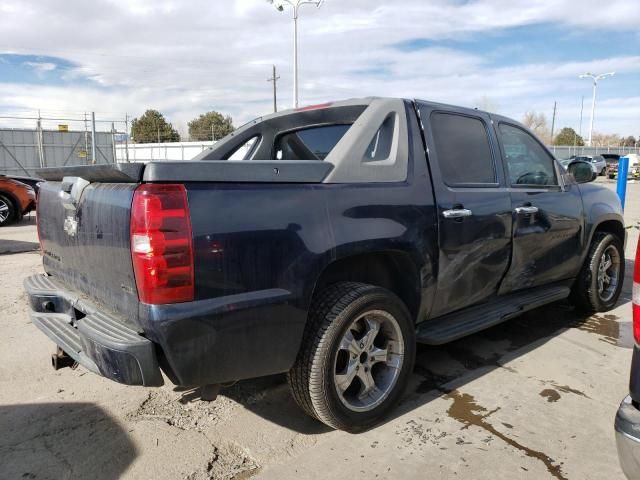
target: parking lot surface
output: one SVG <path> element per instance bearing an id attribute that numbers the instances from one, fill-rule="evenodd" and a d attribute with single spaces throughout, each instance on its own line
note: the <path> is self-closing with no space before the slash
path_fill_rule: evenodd
<path id="1" fill-rule="evenodd" d="M 30 323 L 22 283 L 26 276 L 42 271 L 33 216 L 18 224 L 0 229 L 0 452 L 0 478 L 77 478 L 236 479 L 341 478 L 606 479 L 624 478 L 617 462 L 612 422 L 619 402 L 626 395 L 633 341 L 631 319 L 631 279 L 638 229 L 628 229 L 625 287 L 616 310 L 585 318 L 564 302 L 537 309 L 511 321 L 442 347 L 419 346 L 416 368 L 404 400 L 384 424 L 359 435 L 333 431 L 302 413 L 291 399 L 283 375 L 240 382 L 224 390 L 214 403 L 200 402 L 197 391 L 178 389 L 170 384 L 158 389 L 122 386 L 78 368 L 54 371 L 49 364 L 54 345 Z M 625 218 L 628 226 L 640 223 L 640 183 L 629 183 Z M 615 182 L 597 179 L 612 189 Z"/>

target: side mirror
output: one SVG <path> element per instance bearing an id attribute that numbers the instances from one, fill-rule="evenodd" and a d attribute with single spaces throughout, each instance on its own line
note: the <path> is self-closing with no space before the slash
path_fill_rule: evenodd
<path id="1" fill-rule="evenodd" d="M 594 171 L 590 163 L 583 161 L 578 160 L 570 163 L 568 167 L 568 172 L 573 176 L 577 183 L 586 183 L 595 180 L 597 175 Z"/>

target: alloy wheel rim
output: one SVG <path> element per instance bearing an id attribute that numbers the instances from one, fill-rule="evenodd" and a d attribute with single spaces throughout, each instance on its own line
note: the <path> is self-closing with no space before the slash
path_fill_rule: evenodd
<path id="1" fill-rule="evenodd" d="M 598 267 L 597 277 L 598 293 L 601 300 L 605 302 L 610 301 L 615 294 L 619 283 L 620 265 L 620 256 L 618 251 L 613 245 L 609 245 L 602 253 Z"/>
<path id="2" fill-rule="evenodd" d="M 6 221 L 9 215 L 9 207 L 7 203 L 3 200 L 0 199 L 0 222 L 2 222 Z"/>
<path id="3" fill-rule="evenodd" d="M 399 325 L 395 317 L 388 312 L 380 310 L 372 310 L 360 315 L 346 330 L 339 344 L 334 367 L 334 383 L 339 399 L 348 409 L 359 412 L 370 411 L 385 401 L 397 383 L 404 359 L 404 339 Z"/>

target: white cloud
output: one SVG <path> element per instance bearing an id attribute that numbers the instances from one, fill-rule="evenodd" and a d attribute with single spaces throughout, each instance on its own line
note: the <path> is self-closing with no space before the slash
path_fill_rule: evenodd
<path id="1" fill-rule="evenodd" d="M 54 63 L 48 62 L 40 62 L 26 61 L 22 64 L 31 68 L 37 72 L 37 73 L 41 74 L 55 70 L 58 66 Z"/>
<path id="2" fill-rule="evenodd" d="M 0 90 L 0 104 L 4 112 L 44 111 L 79 112 L 95 110 L 99 118 L 123 118 L 125 112 L 138 116 L 146 107 L 159 109 L 184 131 L 187 121 L 203 111 L 216 108 L 233 116 L 237 124 L 271 110 L 271 86 L 266 80 L 274 63 L 278 66 L 280 107 L 291 104 L 291 11 L 280 13 L 263 0 L 193 0 L 186 2 L 164 0 L 97 0 L 92 2 L 69 0 L 63 10 L 55 3 L 32 0 L 4 0 L 0 20 L 0 51 L 60 57 L 78 65 L 61 73 L 67 81 L 92 80 L 73 87 L 3 84 Z M 380 0 L 327 0 L 320 10 L 306 5 L 300 13 L 300 74 L 302 103 L 315 103 L 333 99 L 367 95 L 420 97 L 470 106 L 483 95 L 495 99 L 503 113 L 520 118 L 526 109 L 550 111 L 554 100 L 560 101 L 559 124 L 576 125 L 579 111 L 579 96 L 591 93 L 588 83 L 575 78 L 585 70 L 614 71 L 640 76 L 640 57 L 621 56 L 584 62 L 524 64 L 496 68 L 486 57 L 448 48 L 433 47 L 405 53 L 389 46 L 415 38 L 441 39 L 493 33 L 496 29 L 551 22 L 565 25 L 568 30 L 590 28 L 595 32 L 608 28 L 629 28 L 640 22 L 640 9 L 628 0 L 610 0 L 605 9 L 597 0 L 544 0 L 536 1 L 480 0 L 465 2 L 454 0 L 409 0 L 399 3 Z M 608 95 L 600 104 L 596 124 L 602 130 L 631 134 L 639 127 L 637 103 Z M 34 68 L 44 71 L 53 64 L 42 63 Z M 618 80 L 607 80 L 612 90 Z"/>

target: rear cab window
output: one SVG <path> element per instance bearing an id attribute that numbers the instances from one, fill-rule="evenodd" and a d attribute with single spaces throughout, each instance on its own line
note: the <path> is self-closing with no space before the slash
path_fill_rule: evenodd
<path id="1" fill-rule="evenodd" d="M 338 124 L 336 125 L 327 125 L 304 128 L 282 134 L 277 137 L 275 141 L 273 160 L 324 160 L 342 138 L 352 125 L 350 124 Z"/>
<path id="2" fill-rule="evenodd" d="M 431 114 L 430 119 L 438 165 L 444 182 L 450 187 L 497 186 L 497 180 L 494 160 L 489 139 L 488 132 L 485 122 L 481 118 L 454 113 L 436 111 Z"/>

